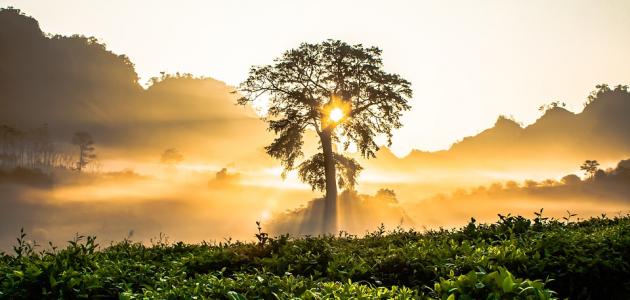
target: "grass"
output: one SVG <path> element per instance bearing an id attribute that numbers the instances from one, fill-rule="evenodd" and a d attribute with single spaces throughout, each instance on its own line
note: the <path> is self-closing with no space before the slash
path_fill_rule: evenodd
<path id="1" fill-rule="evenodd" d="M 257 233 L 258 242 L 233 242 L 190 244 L 165 242 L 161 239 L 148 246 L 127 240 L 101 248 L 94 237 L 79 237 L 62 249 L 37 250 L 21 234 L 12 254 L 3 254 L 0 258 L 0 298 L 65 298 L 139 299 L 144 298 L 177 299 L 393 299 L 550 299 L 557 298 L 586 299 L 591 298 L 630 299 L 630 216 L 607 217 L 603 216 L 577 222 L 543 218 L 542 211 L 533 219 L 516 216 L 501 216 L 494 224 L 478 224 L 473 220 L 462 229 L 421 232 L 398 229 L 387 232 L 383 227 L 362 237 L 347 235 L 293 238 L 288 236 L 271 238 L 262 232 Z"/>

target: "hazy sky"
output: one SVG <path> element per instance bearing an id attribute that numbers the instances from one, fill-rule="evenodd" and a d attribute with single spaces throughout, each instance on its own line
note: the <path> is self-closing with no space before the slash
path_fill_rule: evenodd
<path id="1" fill-rule="evenodd" d="M 569 110 L 580 111 L 587 95 L 599 83 L 630 84 L 630 1 L 577 0 L 559 1 L 338 1 L 148 1 L 25 0 L 21 1 L 0 0 L 0 7 L 13 6 L 36 18 L 45 32 L 96 36 L 113 51 L 130 57 L 143 81 L 164 71 L 207 75 L 234 85 L 245 78 L 251 65 L 268 63 L 287 49 L 295 47 L 301 42 L 317 42 L 331 38 L 383 48 L 386 70 L 398 73 L 412 82 L 414 90 L 413 109 L 405 116 L 403 129 L 396 133 L 393 150 L 400 155 L 412 148 L 427 150 L 443 149 L 462 137 L 474 134 L 492 125 L 499 114 L 511 115 L 528 125 L 539 116 L 538 105 L 557 100 L 567 102 Z"/>

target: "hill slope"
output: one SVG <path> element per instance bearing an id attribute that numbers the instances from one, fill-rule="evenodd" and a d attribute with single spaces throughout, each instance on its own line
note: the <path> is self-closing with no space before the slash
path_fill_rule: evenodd
<path id="1" fill-rule="evenodd" d="M 50 35 L 42 32 L 37 21 L 15 9 L 0 9 L 0 116 L 0 124 L 27 130 L 46 124 L 56 141 L 68 142 L 75 131 L 89 131 L 94 137 L 98 148 L 119 151 L 111 156 L 128 158 L 152 151 L 156 157 L 165 149 L 175 147 L 187 154 L 187 158 L 211 157 L 224 163 L 252 154 L 236 146 L 245 136 L 254 143 L 262 145 L 268 137 L 264 126 L 252 109 L 236 106 L 236 95 L 231 94 L 233 88 L 215 79 L 203 77 L 194 77 L 188 74 L 164 75 L 153 79 L 147 90 L 141 86 L 133 64 L 126 56 L 113 53 L 95 37 Z"/>
<path id="2" fill-rule="evenodd" d="M 373 161 L 372 166 L 380 168 L 393 167 L 410 171 L 429 168 L 509 170 L 513 171 L 534 166 L 558 170 L 571 168 L 586 159 L 597 159 L 601 161 L 617 161 L 630 155 L 630 118 L 630 93 L 627 86 L 619 86 L 612 88 L 605 85 L 598 85 L 596 91 L 591 95 L 582 112 L 574 113 L 558 106 L 547 109 L 542 116 L 531 125 L 524 127 L 510 119 L 500 116 L 492 128 L 487 129 L 474 136 L 466 137 L 453 145 L 447 150 L 434 152 L 414 151 L 402 159 L 395 158 L 386 148 L 378 156 L 383 158 Z"/>

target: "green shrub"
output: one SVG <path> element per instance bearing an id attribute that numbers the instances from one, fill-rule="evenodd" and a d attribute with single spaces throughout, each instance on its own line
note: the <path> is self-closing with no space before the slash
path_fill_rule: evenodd
<path id="1" fill-rule="evenodd" d="M 495 224 L 478 224 L 473 220 L 462 229 L 421 232 L 397 229 L 388 233 L 382 228 L 363 237 L 345 235 L 295 238 L 284 236 L 249 242 L 210 244 L 159 243 L 149 246 L 127 240 L 100 249 L 94 237 L 79 237 L 62 249 L 53 248 L 40 252 L 21 235 L 12 255 L 0 254 L 0 299 L 62 298 L 66 299 L 89 298 L 114 299 L 158 298 L 163 299 L 287 299 L 294 298 L 319 299 L 337 298 L 374 299 L 549 299 L 553 297 L 579 299 L 597 298 L 616 299 L 630 299 L 630 217 L 601 217 L 575 222 L 545 219 L 540 212 L 533 221 L 517 216 L 502 216 Z"/>

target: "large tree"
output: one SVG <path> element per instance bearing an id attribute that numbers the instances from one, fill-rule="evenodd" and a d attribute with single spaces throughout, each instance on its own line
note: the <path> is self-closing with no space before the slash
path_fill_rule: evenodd
<path id="1" fill-rule="evenodd" d="M 407 101 L 412 95 L 411 83 L 395 74 L 385 72 L 382 67 L 381 50 L 375 47 L 365 47 L 361 45 L 352 45 L 336 40 L 328 40 L 318 44 L 303 43 L 296 49 L 289 50 L 269 65 L 251 67 L 248 78 L 238 87 L 242 95 L 238 102 L 243 105 L 250 104 L 261 96 L 268 97 L 267 114 L 262 118 L 268 122 L 268 128 L 278 136 L 266 149 L 269 155 L 280 160 L 286 172 L 297 168 L 300 178 L 314 188 L 325 192 L 324 216 L 322 232 L 333 233 L 337 230 L 337 186 L 352 188 L 356 182 L 356 176 L 361 168 L 355 160 L 335 152 L 333 145 L 340 142 L 345 151 L 353 143 L 363 158 L 373 158 L 379 149 L 376 139 L 381 135 L 391 146 L 392 130 L 402 126 L 400 119 L 402 112 L 411 109 Z M 302 148 L 305 130 L 315 130 L 319 138 L 320 146 L 318 153 L 298 164 L 304 153 Z"/>

